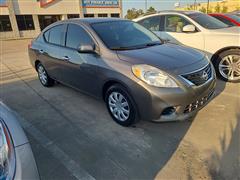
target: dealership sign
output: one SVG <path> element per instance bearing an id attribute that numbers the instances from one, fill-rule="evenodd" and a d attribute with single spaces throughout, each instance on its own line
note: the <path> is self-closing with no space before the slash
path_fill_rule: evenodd
<path id="1" fill-rule="evenodd" d="M 40 0 L 40 7 L 44 7 L 50 4 L 56 0 Z"/>
<path id="2" fill-rule="evenodd" d="M 119 0 L 83 0 L 82 4 L 84 8 L 85 7 L 93 8 L 96 7 L 100 8 L 103 7 L 107 7 L 111 8 L 112 7 L 119 7 Z"/>

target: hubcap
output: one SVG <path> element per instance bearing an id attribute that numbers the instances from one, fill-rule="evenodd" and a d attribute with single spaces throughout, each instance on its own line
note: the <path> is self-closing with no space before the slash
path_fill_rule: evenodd
<path id="1" fill-rule="evenodd" d="M 109 97 L 108 100 L 108 104 L 111 112 L 113 116 L 117 119 L 121 121 L 125 121 L 129 118 L 130 110 L 129 105 L 127 101 L 121 93 L 117 92 L 112 92 Z"/>
<path id="2" fill-rule="evenodd" d="M 46 72 L 42 66 L 39 66 L 38 69 L 39 78 L 42 83 L 45 84 L 47 83 L 47 76 Z"/>
<path id="3" fill-rule="evenodd" d="M 219 71 L 222 76 L 227 79 L 232 80 L 239 80 L 240 78 L 240 55 L 227 55 L 229 56 L 225 56 L 220 62 L 219 67 Z"/>

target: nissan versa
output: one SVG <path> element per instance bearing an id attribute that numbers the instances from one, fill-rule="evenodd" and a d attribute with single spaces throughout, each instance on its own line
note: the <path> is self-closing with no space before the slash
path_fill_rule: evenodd
<path id="1" fill-rule="evenodd" d="M 164 43 L 154 34 L 142 26 L 134 22 L 121 19 L 99 18 L 90 18 L 86 19 L 74 19 L 57 22 L 49 26 L 29 45 L 29 54 L 31 63 L 37 70 L 40 82 L 46 87 L 53 86 L 55 81 L 65 84 L 86 93 L 105 100 L 109 113 L 116 122 L 124 126 L 128 126 L 140 120 L 166 121 L 185 120 L 195 115 L 197 111 L 207 104 L 213 95 L 216 82 L 215 72 L 213 66 L 204 54 L 193 49 L 168 43 Z"/>

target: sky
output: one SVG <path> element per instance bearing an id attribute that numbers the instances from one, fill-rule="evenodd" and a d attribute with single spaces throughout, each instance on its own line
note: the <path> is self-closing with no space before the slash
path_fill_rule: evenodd
<path id="1" fill-rule="evenodd" d="M 193 4 L 194 2 L 194 0 L 147 0 L 147 2 L 148 7 L 152 6 L 156 9 L 160 11 L 161 10 L 167 10 L 174 9 L 174 4 L 177 2 L 179 2 L 181 7 L 182 6 L 189 4 Z M 135 8 L 138 9 L 142 8 L 141 9 L 145 10 L 145 2 L 146 0 L 122 0 L 123 6 L 123 14 L 125 15 L 127 11 L 127 9 Z M 206 2 L 208 1 L 206 0 L 196 0 L 197 3 Z M 214 0 L 210 0 L 210 2 L 212 1 L 216 1 Z"/>

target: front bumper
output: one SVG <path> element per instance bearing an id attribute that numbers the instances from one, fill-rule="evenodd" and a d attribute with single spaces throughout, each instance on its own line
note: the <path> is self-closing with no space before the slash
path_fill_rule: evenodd
<path id="1" fill-rule="evenodd" d="M 23 145 L 16 147 L 15 146 L 16 162 L 16 169 L 14 179 L 17 180 L 31 179 L 32 180 L 39 180 L 39 176 L 35 160 L 29 143 Z"/>
<path id="2" fill-rule="evenodd" d="M 214 96 L 215 92 L 216 82 L 216 77 L 214 72 L 211 80 L 200 86 L 187 86 L 185 85 L 179 88 L 158 88 L 149 86 L 142 82 L 137 83 L 141 86 L 141 88 L 135 89 L 135 93 L 132 93 L 138 107 L 138 111 L 140 119 L 144 120 L 159 121 L 157 122 L 174 121 L 185 120 L 189 119 L 194 116 L 195 116 L 198 111 L 209 103 Z M 175 109 L 170 113 L 163 113 L 168 108 Z"/>

